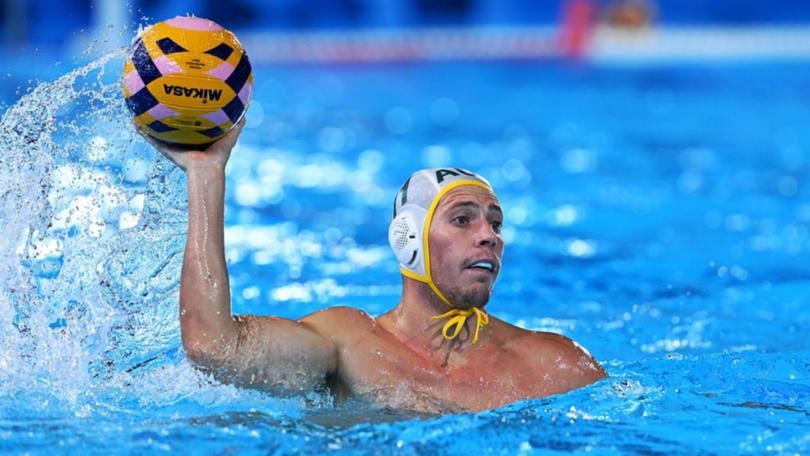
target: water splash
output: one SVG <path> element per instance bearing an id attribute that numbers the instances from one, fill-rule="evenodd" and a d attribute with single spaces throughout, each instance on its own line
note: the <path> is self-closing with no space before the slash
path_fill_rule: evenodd
<path id="1" fill-rule="evenodd" d="M 0 219 L 3 233 L 0 244 L 0 347 L 0 396 L 27 394 L 39 397 L 32 406 L 51 411 L 57 402 L 73 413 L 85 414 L 97 394 L 123 373 L 131 374 L 159 357 L 181 362 L 175 354 L 178 345 L 177 294 L 185 219 L 180 202 L 182 175 L 162 162 L 135 136 L 121 98 L 118 77 L 124 50 L 110 53 L 49 83 L 41 83 L 5 112 L 0 123 Z"/>

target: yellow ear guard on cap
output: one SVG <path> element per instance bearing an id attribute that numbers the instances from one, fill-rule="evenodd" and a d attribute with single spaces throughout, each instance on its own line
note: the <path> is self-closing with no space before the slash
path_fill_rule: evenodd
<path id="1" fill-rule="evenodd" d="M 400 264 L 401 273 L 410 278 L 428 284 L 432 291 L 444 302 L 453 309 L 443 314 L 434 316 L 433 320 L 449 318 L 442 331 L 444 338 L 450 340 L 458 336 L 465 323 L 467 318 L 475 314 L 477 321 L 473 342 L 477 342 L 480 328 L 489 323 L 487 313 L 475 307 L 468 309 L 460 309 L 450 302 L 434 283 L 430 269 L 429 231 L 433 216 L 443 196 L 453 189 L 465 185 L 474 185 L 493 191 L 487 180 L 474 173 L 458 168 L 437 168 L 421 170 L 415 173 L 408 179 L 398 193 L 394 203 L 394 216 L 389 228 L 389 242 Z M 451 333 L 450 328 L 455 328 Z"/>

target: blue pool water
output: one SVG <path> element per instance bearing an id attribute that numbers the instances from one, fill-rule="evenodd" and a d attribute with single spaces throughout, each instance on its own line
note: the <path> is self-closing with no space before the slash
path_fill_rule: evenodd
<path id="1" fill-rule="evenodd" d="M 607 369 L 611 377 L 581 390 L 480 413 L 427 417 L 372 410 L 353 404 L 334 406 L 328 397 L 281 398 L 216 383 L 191 368 L 179 347 L 177 291 L 185 228 L 185 178 L 133 135 L 116 81 L 122 58 L 115 53 L 37 86 L 22 98 L 7 96 L 0 134 L 0 283 L 0 453 L 187 452 L 197 454 L 259 453 L 494 454 L 583 451 L 638 454 L 754 453 L 804 454 L 810 447 L 810 309 L 810 232 L 810 129 L 810 64 L 774 62 L 622 66 L 552 63 L 466 63 L 323 67 L 256 67 L 256 97 L 228 170 L 226 237 L 235 312 L 297 317 L 331 305 L 354 305 L 376 315 L 396 305 L 400 280 L 385 238 L 392 197 L 405 178 L 417 168 L 450 164 L 474 169 L 492 180 L 506 212 L 504 269 L 489 307 L 492 314 L 523 327 L 566 334 L 587 348 Z"/>

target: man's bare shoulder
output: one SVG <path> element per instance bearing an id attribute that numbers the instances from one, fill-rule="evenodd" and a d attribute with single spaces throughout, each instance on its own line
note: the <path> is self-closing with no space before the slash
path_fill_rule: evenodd
<path id="1" fill-rule="evenodd" d="M 338 306 L 324 309 L 308 315 L 298 320 L 302 323 L 312 328 L 322 334 L 332 337 L 354 334 L 366 333 L 372 330 L 376 325 L 376 320 L 369 314 L 359 309 L 347 306 Z"/>
<path id="2" fill-rule="evenodd" d="M 559 370 L 575 377 L 581 377 L 584 382 L 589 383 L 607 376 L 606 372 L 591 354 L 583 347 L 571 339 L 560 334 L 548 332 L 527 330 L 501 321 L 501 323 L 508 326 L 503 328 L 504 340 L 504 348 L 530 363 L 536 365 L 546 372 L 550 370 Z"/>

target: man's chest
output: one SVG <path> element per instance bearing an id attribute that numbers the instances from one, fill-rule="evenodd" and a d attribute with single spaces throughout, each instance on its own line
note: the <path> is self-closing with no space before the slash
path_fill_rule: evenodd
<path id="1" fill-rule="evenodd" d="M 510 402 L 543 395 L 543 389 L 532 369 L 522 365 L 510 353 L 500 353 L 497 357 L 487 353 L 486 359 L 474 359 L 460 366 L 443 366 L 419 356 L 415 352 L 384 341 L 370 341 L 343 347 L 340 354 L 339 378 L 351 395 L 366 399 L 384 406 L 417 410 L 425 412 L 445 413 L 449 411 L 478 410 L 496 407 Z"/>

